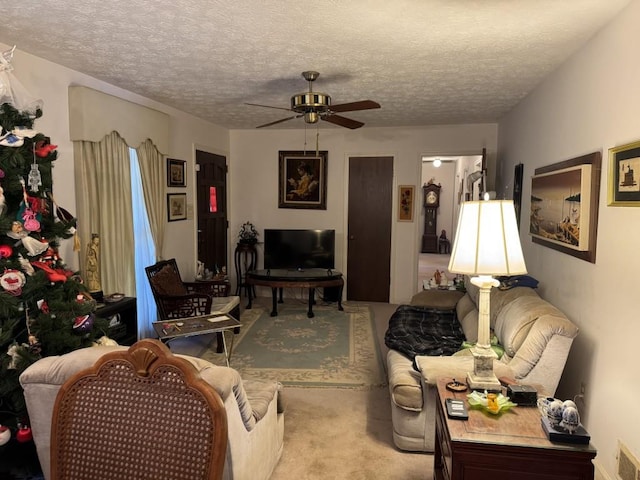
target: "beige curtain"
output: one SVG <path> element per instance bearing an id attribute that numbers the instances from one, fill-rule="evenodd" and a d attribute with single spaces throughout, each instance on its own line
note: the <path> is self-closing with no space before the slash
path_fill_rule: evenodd
<path id="1" fill-rule="evenodd" d="M 134 263 L 133 227 L 130 166 L 128 146 L 116 131 L 104 136 L 101 142 L 81 141 L 74 141 L 74 153 L 76 169 L 76 187 L 78 228 L 83 244 L 80 257 L 81 267 L 84 272 L 87 246 L 91 239 L 91 233 L 98 233 L 100 237 L 100 260 L 102 289 L 105 294 L 122 293 L 128 296 L 136 296 L 135 277 L 132 270 Z"/>
<path id="2" fill-rule="evenodd" d="M 150 139 L 148 139 L 136 149 L 142 180 L 144 197 L 152 235 L 154 240 L 156 255 L 158 259 L 162 259 L 164 234 L 167 216 L 167 212 L 164 183 L 165 183 L 165 165 L 166 159 L 158 150 Z"/>

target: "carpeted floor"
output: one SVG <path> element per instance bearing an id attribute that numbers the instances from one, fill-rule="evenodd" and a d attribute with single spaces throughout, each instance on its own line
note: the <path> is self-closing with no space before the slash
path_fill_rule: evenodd
<path id="1" fill-rule="evenodd" d="M 373 386 L 369 388 L 339 388 L 328 386 L 321 388 L 307 388 L 296 386 L 286 386 L 284 390 L 285 418 L 284 452 L 270 480 L 313 480 L 317 479 L 348 480 L 394 479 L 409 480 L 431 480 L 433 476 L 433 455 L 398 451 L 393 444 L 389 393 L 387 386 Z M 373 336 L 382 361 L 386 358 L 387 348 L 384 344 L 384 336 L 390 315 L 396 310 L 397 305 L 372 303 L 366 305 L 371 315 Z M 192 345 L 180 344 L 181 353 L 194 354 L 203 349 L 212 339 L 194 337 Z M 258 298 L 258 304 L 270 312 L 270 299 Z M 357 302 L 346 302 L 345 307 L 363 306 Z M 177 343 L 172 343 L 172 350 L 176 351 Z M 246 311 L 240 315 L 244 323 Z M 297 302 L 286 298 L 284 302 Z M 236 361 L 232 358 L 232 368 Z"/>
<path id="2" fill-rule="evenodd" d="M 386 381 L 369 306 L 365 304 L 346 304 L 343 311 L 339 311 L 335 305 L 318 305 L 314 307 L 314 318 L 307 318 L 307 303 L 291 300 L 279 306 L 279 316 L 271 317 L 269 308 L 265 308 L 260 300 L 253 309 L 244 311 L 241 316 L 242 326 L 240 334 L 236 336 L 231 361 L 232 365 L 244 378 L 261 379 L 275 379 L 287 386 L 326 387 L 331 386 L 352 388 L 378 386 L 384 386 Z M 222 365 L 223 357 L 215 352 L 215 338 L 195 356 Z M 179 348 L 174 342 L 171 347 L 174 352 Z M 229 332 L 227 340 L 232 339 Z"/>

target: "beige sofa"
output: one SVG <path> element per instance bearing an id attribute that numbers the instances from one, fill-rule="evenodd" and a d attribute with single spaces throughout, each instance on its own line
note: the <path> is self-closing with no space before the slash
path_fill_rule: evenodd
<path id="1" fill-rule="evenodd" d="M 228 425 L 228 444 L 223 478 L 230 480 L 245 480 L 268 479 L 279 461 L 283 448 L 284 420 L 283 408 L 279 405 L 280 385 L 276 382 L 243 381 L 237 371 L 230 368 L 216 366 L 206 361 L 190 356 L 177 355 L 190 361 L 197 369 L 204 380 L 214 387 L 221 397 L 226 409 Z M 56 396 L 61 385 L 73 374 L 92 365 L 100 356 L 115 349 L 124 349 L 128 347 L 113 347 L 97 346 L 82 349 L 60 356 L 45 357 L 31 365 L 20 377 L 20 382 L 23 387 L 36 448 L 45 478 L 50 478 L 50 439 L 52 412 Z"/>
<path id="2" fill-rule="evenodd" d="M 498 377 L 512 378 L 523 384 L 534 385 L 539 388 L 539 394 L 554 395 L 562 374 L 571 345 L 578 332 L 577 328 L 563 313 L 540 297 L 533 288 L 525 287 L 516 287 L 508 290 L 492 289 L 490 304 L 491 312 L 490 319 L 492 328 L 505 351 L 504 357 L 494 362 L 494 370 Z M 464 380 L 467 371 L 473 371 L 473 360 L 466 350 L 450 356 L 431 357 L 418 355 L 415 360 L 418 370 L 414 369 L 412 361 L 397 350 L 389 350 L 387 357 L 388 376 L 391 402 L 394 444 L 401 450 L 433 452 L 434 446 L 435 422 L 435 383 L 440 376 Z M 477 307 L 478 289 L 466 279 L 467 293 L 454 305 L 467 341 L 477 342 L 478 314 Z"/>

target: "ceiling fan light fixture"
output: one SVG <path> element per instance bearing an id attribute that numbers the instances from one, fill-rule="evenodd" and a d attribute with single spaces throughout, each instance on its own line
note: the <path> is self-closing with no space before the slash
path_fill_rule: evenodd
<path id="1" fill-rule="evenodd" d="M 306 113 L 309 111 L 323 112 L 328 111 L 331 103 L 330 96 L 322 93 L 314 92 L 306 92 L 295 95 L 291 97 L 291 110 L 292 110 L 298 113 Z"/>
<path id="2" fill-rule="evenodd" d="M 308 112 L 304 114 L 304 120 L 305 122 L 310 124 L 314 124 L 318 122 L 320 117 L 318 113 L 314 112 Z"/>

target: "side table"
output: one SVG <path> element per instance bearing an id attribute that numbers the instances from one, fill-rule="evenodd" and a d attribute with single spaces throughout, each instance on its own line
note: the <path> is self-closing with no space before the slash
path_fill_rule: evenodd
<path id="1" fill-rule="evenodd" d="M 137 302 L 135 297 L 124 297 L 117 302 L 107 303 L 95 309 L 94 314 L 99 317 L 110 321 L 115 320 L 113 324 L 109 328 L 108 335 L 114 340 L 123 345 L 133 345 L 137 340 L 138 331 L 137 324 Z"/>
<path id="2" fill-rule="evenodd" d="M 241 296 L 242 288 L 245 287 L 245 292 L 248 297 L 252 294 L 256 297 L 255 286 L 249 284 L 246 280 L 246 272 L 257 269 L 257 251 L 255 245 L 253 244 L 238 243 L 235 249 L 234 261 L 237 281 L 237 287 L 234 295 Z"/>
<path id="3" fill-rule="evenodd" d="M 592 461 L 597 451 L 590 445 L 580 445 L 549 442 L 543 430 L 540 413 L 536 407 L 516 407 L 497 416 L 470 408 L 468 420 L 449 419 L 446 413 L 445 398 L 455 398 L 464 400 L 468 407 L 466 392 L 455 393 L 446 389 L 446 385 L 452 378 L 439 378 L 437 386 L 438 398 L 436 404 L 436 439 L 434 453 L 434 480 L 487 480 L 531 479 L 550 480 L 593 480 L 594 472 Z"/>

